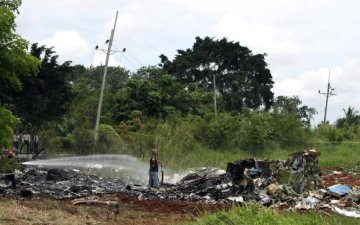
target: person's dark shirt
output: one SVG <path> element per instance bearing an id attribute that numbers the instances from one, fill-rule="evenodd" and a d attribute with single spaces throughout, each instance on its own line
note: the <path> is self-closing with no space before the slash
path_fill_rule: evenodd
<path id="1" fill-rule="evenodd" d="M 150 160 L 150 171 L 154 172 L 158 172 L 158 165 L 157 158 L 155 157 L 151 157 Z"/>

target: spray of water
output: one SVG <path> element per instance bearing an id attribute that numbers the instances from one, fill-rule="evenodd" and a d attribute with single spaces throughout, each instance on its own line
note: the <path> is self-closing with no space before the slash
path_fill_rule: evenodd
<path id="1" fill-rule="evenodd" d="M 139 178 L 143 180 L 147 177 L 148 169 L 147 165 L 136 158 L 132 156 L 128 155 L 91 155 L 87 156 L 80 156 L 57 158 L 24 162 L 23 165 L 28 165 L 45 167 L 56 168 L 65 168 L 88 169 L 93 169 L 92 171 L 98 170 L 119 172 L 119 173 L 134 177 Z"/>
<path id="2" fill-rule="evenodd" d="M 90 155 L 88 156 L 78 156 L 57 158 L 42 160 L 29 161 L 22 164 L 32 166 L 38 166 L 50 168 L 70 168 L 77 169 L 88 170 L 97 174 L 104 175 L 105 172 L 107 175 L 116 176 L 127 176 L 139 179 L 145 181 L 148 179 L 148 175 L 149 165 L 141 161 L 137 158 L 129 155 Z M 165 174 L 164 178 L 165 182 L 171 183 L 175 183 L 185 175 L 185 173 L 178 174 L 173 172 L 168 169 L 165 169 Z"/>

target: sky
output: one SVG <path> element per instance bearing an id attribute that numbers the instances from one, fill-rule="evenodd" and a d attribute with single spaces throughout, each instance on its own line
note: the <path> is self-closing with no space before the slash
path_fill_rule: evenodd
<path id="1" fill-rule="evenodd" d="M 110 65 L 121 66 L 133 71 L 142 66 L 156 65 L 160 62 L 159 55 L 164 53 L 171 59 L 175 56 L 176 50 L 190 48 L 194 42 L 196 36 L 204 37 L 209 36 L 218 39 L 225 37 L 251 49 L 254 54 L 267 53 L 266 61 L 270 69 L 275 83 L 273 89 L 274 95 L 299 96 L 303 103 L 316 109 L 318 113 L 312 123 L 317 124 L 324 118 L 325 96 L 318 93 L 319 90 L 326 92 L 328 77 L 331 70 L 331 84 L 336 95 L 329 98 L 329 102 L 327 119 L 333 124 L 337 118 L 345 116 L 343 110 L 350 106 L 360 111 L 360 93 L 357 88 L 360 83 L 360 1 L 356 0 L 232 0 L 63 0 L 23 0 L 17 20 L 17 32 L 32 43 L 37 43 L 53 46 L 62 61 L 72 60 L 74 64 L 82 64 L 87 66 L 105 64 L 105 53 L 95 50 L 96 44 L 101 48 L 106 48 L 105 41 L 109 38 L 117 10 L 119 14 L 114 38 L 113 49 L 119 51 L 110 56 Z M 123 48 L 127 49 L 125 53 L 120 52 Z"/>

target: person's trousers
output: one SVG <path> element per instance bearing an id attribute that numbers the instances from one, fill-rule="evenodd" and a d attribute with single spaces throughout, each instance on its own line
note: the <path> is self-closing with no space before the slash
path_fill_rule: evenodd
<path id="1" fill-rule="evenodd" d="M 25 140 L 24 143 L 26 145 L 27 149 L 27 154 L 31 153 L 30 152 L 30 142 Z"/>
<path id="2" fill-rule="evenodd" d="M 16 189 L 16 184 L 15 175 L 13 174 L 7 174 L 9 175 L 5 175 L 5 182 L 7 183 L 11 182 L 12 184 L 12 188 L 15 189 Z"/>
<path id="3" fill-rule="evenodd" d="M 17 152 L 19 149 L 19 142 L 18 141 L 14 141 L 13 144 L 13 146 Z"/>
<path id="4" fill-rule="evenodd" d="M 160 184 L 158 176 L 158 172 L 153 171 L 149 171 L 149 187 L 154 188 L 159 188 L 160 186 Z"/>

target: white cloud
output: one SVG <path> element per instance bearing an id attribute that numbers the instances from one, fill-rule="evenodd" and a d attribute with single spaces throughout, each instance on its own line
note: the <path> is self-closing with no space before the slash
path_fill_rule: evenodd
<path id="1" fill-rule="evenodd" d="M 300 50 L 298 44 L 291 40 L 286 39 L 286 33 L 291 31 L 280 31 L 276 28 L 268 24 L 262 23 L 248 23 L 245 19 L 238 15 L 226 15 L 219 20 L 216 26 L 219 34 L 221 35 L 240 42 L 241 45 L 247 46 L 251 49 L 256 53 L 269 53 L 269 57 L 280 57 L 286 55 L 286 59 L 289 59 L 289 56 L 294 55 Z"/>
<path id="2" fill-rule="evenodd" d="M 106 53 L 98 51 L 96 51 L 93 59 L 91 63 L 92 66 L 96 66 L 105 65 L 106 57 Z M 108 66 L 122 66 L 119 61 L 114 58 L 114 55 L 110 55 L 109 60 Z"/>
<path id="3" fill-rule="evenodd" d="M 360 106 L 359 100 L 360 98 L 360 94 L 357 90 L 360 82 L 360 59 L 355 59 L 341 65 L 335 66 L 331 68 L 331 79 L 330 81 L 331 85 L 335 90 L 336 96 L 329 97 L 328 114 L 327 118 L 330 122 L 334 122 L 338 117 L 343 117 L 343 113 L 342 109 L 351 106 L 359 110 Z M 289 78 L 281 80 L 275 83 L 274 90 L 276 96 L 283 95 L 291 96 L 295 95 L 299 96 L 303 103 L 312 107 L 316 108 L 319 114 L 316 117 L 315 122 L 318 123 L 322 120 L 324 112 L 325 102 L 325 96 L 318 94 L 318 89 L 322 92 L 326 92 L 328 78 L 329 72 L 329 68 L 323 68 L 318 70 L 305 72 L 296 78 Z"/>
<path id="4" fill-rule="evenodd" d="M 88 58 L 89 60 L 90 50 L 89 44 L 87 42 L 78 32 L 74 31 L 58 31 L 53 36 L 42 41 L 40 41 L 40 44 L 44 44 L 48 47 L 54 47 L 54 49 L 59 56 L 59 60 L 62 62 L 70 60 L 71 61 L 79 61 L 79 59 L 84 59 Z"/>
<path id="5" fill-rule="evenodd" d="M 300 66 L 302 62 L 301 54 L 304 48 L 301 43 L 294 38 L 294 31 L 292 27 L 280 28 L 276 23 L 272 24 L 271 21 L 255 22 L 250 22 L 238 14 L 232 14 L 223 16 L 219 19 L 216 25 L 216 29 L 219 36 L 228 38 L 231 40 L 238 41 L 242 46 L 246 46 L 256 54 L 267 53 L 266 62 L 268 63 L 273 75 L 275 79 L 282 79 L 290 76 L 289 72 Z"/>

